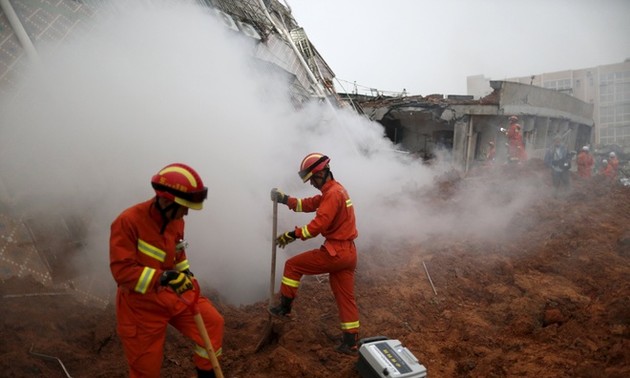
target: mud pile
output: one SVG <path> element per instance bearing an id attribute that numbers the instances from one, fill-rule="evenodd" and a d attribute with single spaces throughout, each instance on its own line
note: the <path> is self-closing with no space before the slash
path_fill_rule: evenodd
<path id="1" fill-rule="evenodd" d="M 506 238 L 499 234 L 492 241 L 463 237 L 434 237 L 418 245 L 410 245 L 403 251 L 361 251 L 356 284 L 363 337 L 380 335 L 399 340 L 426 366 L 431 377 L 552 377 L 567 376 L 590 377 L 630 377 L 630 189 L 595 181 L 583 185 L 574 185 L 572 191 L 564 198 L 543 197 L 514 219 L 510 227 L 518 229 L 517 237 Z M 49 291 L 33 280 L 13 278 L 0 284 L 1 331 L 0 370 L 5 377 L 66 377 L 60 363 L 29 354 L 29 350 L 58 358 L 73 377 L 126 377 L 126 365 L 120 343 L 115 332 L 114 308 L 98 309 L 83 306 L 69 295 L 35 295 Z M 356 359 L 332 351 L 339 338 L 337 313 L 327 281 L 306 276 L 294 307 L 299 316 L 295 322 L 274 325 L 277 339 L 256 354 L 254 350 L 268 320 L 265 310 L 266 302 L 237 307 L 226 304 L 211 288 L 202 288 L 226 319 L 224 353 L 221 362 L 225 377 L 358 377 L 355 367 Z M 189 342 L 169 328 L 165 349 L 162 376 L 167 377 L 194 377 Z M 453 175 L 437 182 L 426 199 L 447 204 L 453 195 L 475 181 Z M 539 167 L 529 166 L 531 176 L 541 178 L 541 185 L 549 185 Z M 392 267 L 391 260 L 405 262 Z M 430 273 L 435 293 L 425 272 Z M 15 296 L 14 293 L 32 293 L 28 296 Z"/>

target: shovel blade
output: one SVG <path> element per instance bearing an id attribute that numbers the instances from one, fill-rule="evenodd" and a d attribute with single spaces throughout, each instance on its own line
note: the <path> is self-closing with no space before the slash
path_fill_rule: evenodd
<path id="1" fill-rule="evenodd" d="M 277 343 L 279 337 L 279 333 L 275 328 L 271 316 L 270 316 L 263 330 L 261 339 L 256 346 L 254 353 L 261 351 L 265 347 L 272 344 Z"/>

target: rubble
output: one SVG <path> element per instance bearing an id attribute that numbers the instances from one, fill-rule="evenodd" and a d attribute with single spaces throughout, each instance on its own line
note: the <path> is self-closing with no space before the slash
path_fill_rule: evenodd
<path id="1" fill-rule="evenodd" d="M 492 240 L 479 240 L 469 237 L 433 237 L 421 243 L 394 250 L 362 249 L 357 274 L 356 290 L 361 314 L 361 337 L 382 335 L 400 340 L 427 368 L 430 377 L 586 376 L 626 377 L 630 375 L 630 257 L 627 245 L 630 216 L 630 193 L 626 187 L 593 181 L 586 185 L 575 185 L 571 194 L 565 199 L 541 198 L 508 226 L 521 231 L 518 237 L 510 239 L 499 234 Z M 111 304 L 105 308 L 87 306 L 70 295 L 13 296 L 17 294 L 50 292 L 42 282 L 28 277 L 5 279 L 0 285 L 0 305 L 4 312 L 0 324 L 3 340 L 0 344 L 0 368 L 6 377 L 41 376 L 52 377 L 63 376 L 58 363 L 28 354 L 31 349 L 61 360 L 70 375 L 78 377 L 126 377 L 126 365 L 120 343 L 116 335 L 114 309 Z M 202 288 L 227 320 L 221 365 L 226 377 L 280 377 L 347 378 L 358 377 L 355 358 L 335 353 L 333 349 L 340 335 L 334 302 L 326 281 L 306 276 L 295 306 L 301 317 L 294 323 L 277 325 L 280 338 L 256 354 L 255 345 L 267 321 L 266 300 L 246 306 L 232 306 L 210 288 Z M 190 377 L 193 373 L 189 342 L 170 328 L 166 340 L 162 374 L 166 377 Z M 448 179 L 453 181 L 448 192 L 424 192 L 425 200 L 448 203 L 450 196 L 481 182 L 500 179 L 496 177 L 479 180 L 452 175 Z M 530 177 L 542 177 L 541 185 L 548 185 L 546 172 L 531 172 Z M 430 268 L 431 282 L 426 278 L 425 265 Z M 532 164 L 526 169 L 537 170 L 540 165 Z"/>

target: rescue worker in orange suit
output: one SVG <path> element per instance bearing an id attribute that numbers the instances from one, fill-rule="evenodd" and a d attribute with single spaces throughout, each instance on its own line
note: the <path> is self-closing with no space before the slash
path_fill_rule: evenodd
<path id="1" fill-rule="evenodd" d="M 601 177 L 602 176 L 611 181 L 613 181 L 616 176 L 616 173 L 613 167 L 608 161 L 609 160 L 603 159 L 598 173 Z"/>
<path id="2" fill-rule="evenodd" d="M 199 377 L 215 377 L 211 362 L 189 306 L 183 301 L 194 302 L 194 279 L 186 256 L 184 236 L 184 217 L 190 209 L 201 210 L 208 191 L 196 171 L 184 164 L 175 163 L 166 166 L 152 177 L 151 184 L 156 193 L 155 197 L 125 210 L 112 222 L 110 240 L 110 269 L 118 286 L 116 302 L 117 332 L 122 343 L 129 368 L 129 377 L 160 377 L 166 331 L 169 324 L 195 342 L 193 360 Z M 199 295 L 198 306 L 216 355 L 221 355 L 224 322 L 223 318 L 207 298 Z"/>
<path id="3" fill-rule="evenodd" d="M 527 155 L 524 144 L 523 139 L 521 132 L 522 128 L 518 122 L 518 117 L 514 116 L 510 116 L 509 121 L 510 125 L 506 131 L 506 135 L 508 140 L 508 157 L 510 162 L 521 162 L 527 160 Z"/>
<path id="4" fill-rule="evenodd" d="M 584 146 L 580 152 L 577 157 L 577 162 L 578 170 L 577 168 L 578 177 L 585 179 L 591 178 L 594 164 L 594 159 L 589 150 L 589 146 Z"/>
<path id="5" fill-rule="evenodd" d="M 304 182 L 309 181 L 311 185 L 320 190 L 322 194 L 307 198 L 294 198 L 283 193 L 274 188 L 271 192 L 271 199 L 287 205 L 294 212 L 316 212 L 315 217 L 307 224 L 279 235 L 275 241 L 281 249 L 297 239 L 306 240 L 321 234 L 325 237 L 325 243 L 319 248 L 303 252 L 287 260 L 284 267 L 280 291 L 280 304 L 269 309 L 271 314 L 279 317 L 290 318 L 292 305 L 296 297 L 302 276 L 307 275 L 329 274 L 329 283 L 337 305 L 342 333 L 342 342 L 335 350 L 350 355 L 356 355 L 359 327 L 359 315 L 354 293 L 355 272 L 357 264 L 357 254 L 354 241 L 358 235 L 353 204 L 345 188 L 335 180 L 329 166 L 330 158 L 320 153 L 311 153 L 301 161 L 299 175 Z"/>

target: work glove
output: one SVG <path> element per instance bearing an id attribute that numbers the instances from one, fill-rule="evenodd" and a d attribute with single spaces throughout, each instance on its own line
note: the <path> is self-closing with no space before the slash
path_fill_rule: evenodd
<path id="1" fill-rule="evenodd" d="M 280 235 L 276 238 L 276 244 L 281 248 L 283 248 L 290 243 L 296 240 L 296 238 L 295 231 L 290 231 Z"/>
<path id="2" fill-rule="evenodd" d="M 161 286 L 167 286 L 171 287 L 176 294 L 180 295 L 185 292 L 189 290 L 193 289 L 193 284 L 190 278 L 186 273 L 173 270 L 168 270 L 163 272 L 161 276 L 159 281 Z"/>
<path id="3" fill-rule="evenodd" d="M 277 200 L 278 203 L 287 204 L 289 196 L 280 191 L 276 188 L 272 188 L 270 195 L 272 201 Z"/>
<path id="4" fill-rule="evenodd" d="M 185 269 L 185 270 L 180 271 L 185 274 L 189 277 L 194 277 L 194 275 L 189 269 Z"/>

